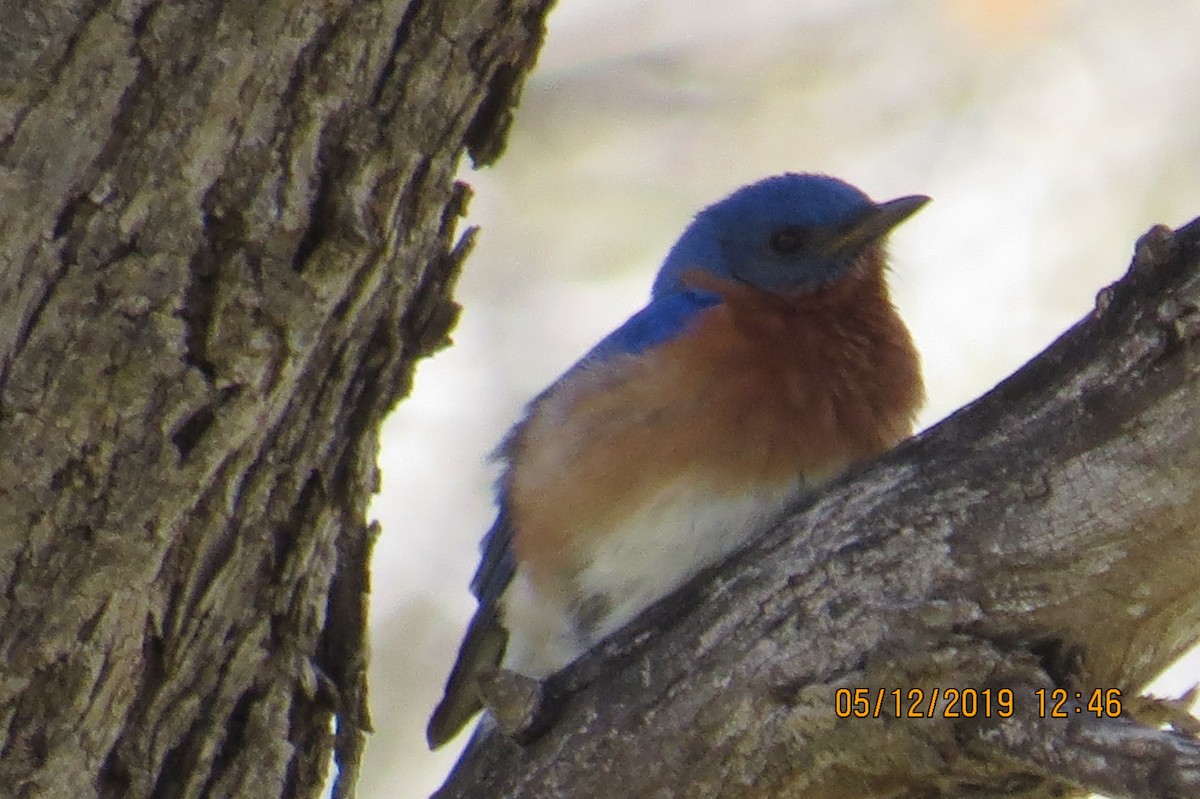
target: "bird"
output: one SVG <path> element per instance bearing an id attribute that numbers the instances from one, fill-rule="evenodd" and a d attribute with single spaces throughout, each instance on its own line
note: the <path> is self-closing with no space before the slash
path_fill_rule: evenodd
<path id="1" fill-rule="evenodd" d="M 918 352 L 888 293 L 886 236 L 931 199 L 919 194 L 877 203 L 856 187 L 825 174 L 787 172 L 745 186 L 697 213 L 667 255 L 653 282 L 647 305 L 607 336 L 529 403 L 494 455 L 504 466 L 496 487 L 498 515 L 481 542 L 481 560 L 470 587 L 479 602 L 425 736 L 434 750 L 454 737 L 483 706 L 477 683 L 484 670 L 501 668 L 539 681 L 560 670 L 693 576 L 747 543 L 792 502 L 852 466 L 883 453 L 911 435 L 924 395 Z"/>

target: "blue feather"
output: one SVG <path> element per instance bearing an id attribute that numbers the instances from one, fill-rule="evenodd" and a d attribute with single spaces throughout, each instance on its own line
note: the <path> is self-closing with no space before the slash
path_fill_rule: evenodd
<path id="1" fill-rule="evenodd" d="M 680 290 L 682 276 L 691 269 L 703 269 L 719 277 L 737 279 L 772 291 L 819 284 L 835 276 L 849 263 L 849 259 L 834 257 L 819 250 L 782 259 L 766 250 L 770 233 L 786 226 L 832 230 L 860 219 L 874 207 L 870 198 L 858 189 L 840 180 L 825 175 L 788 173 L 763 180 L 740 189 L 721 201 L 702 210 L 671 249 L 654 283 L 654 296 Z"/>
<path id="2" fill-rule="evenodd" d="M 492 526 L 485 535 L 480 544 L 481 559 L 470 585 L 472 591 L 483 606 L 494 607 L 512 579 L 516 566 L 515 557 L 511 547 L 512 531 L 508 521 L 508 515 L 503 493 L 501 496 L 501 504 L 500 511 Z"/>
<path id="3" fill-rule="evenodd" d="M 700 311 L 718 304 L 722 299 L 716 293 L 695 289 L 685 289 L 655 296 L 648 305 L 607 336 L 582 358 L 579 365 L 591 364 L 617 354 L 638 354 L 678 336 Z"/>

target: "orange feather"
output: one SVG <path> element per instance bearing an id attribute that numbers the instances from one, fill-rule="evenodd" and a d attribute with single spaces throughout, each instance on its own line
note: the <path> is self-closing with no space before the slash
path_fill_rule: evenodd
<path id="1" fill-rule="evenodd" d="M 697 270 L 686 276 L 692 286 L 719 294 L 723 302 L 699 312 L 682 335 L 640 354 L 616 356 L 577 371 L 540 399 L 505 447 L 512 468 L 509 495 L 516 553 L 541 591 L 569 597 L 572 576 L 587 563 L 590 536 L 609 528 L 671 481 L 687 474 L 710 485 L 715 493 L 733 495 L 761 484 L 818 483 L 856 462 L 882 453 L 909 435 L 924 394 L 916 350 L 887 293 L 882 250 L 875 245 L 846 277 L 812 292 L 783 296 Z"/>

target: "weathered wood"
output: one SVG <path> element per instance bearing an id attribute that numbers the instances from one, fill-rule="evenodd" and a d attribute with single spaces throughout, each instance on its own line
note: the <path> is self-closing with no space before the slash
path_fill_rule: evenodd
<path id="1" fill-rule="evenodd" d="M 1200 637 L 1200 266 L 1200 219 L 1176 233 L 1157 227 L 1141 240 L 1131 272 L 1099 295 L 1095 311 L 994 391 L 869 467 L 806 500 L 754 545 L 649 611 L 640 621 L 550 681 L 545 694 L 563 697 L 559 717 L 541 737 L 523 747 L 491 729 L 472 746 L 437 797 L 804 797 L 810 799 L 885 797 L 1059 797 L 1099 790 L 1118 798 L 1200 796 L 1200 744 L 1183 733 L 1160 730 L 1155 717 L 1144 723 L 1138 689 Z M 999 704 L 970 718 L 946 717 L 948 688 L 1013 692 L 1014 714 L 1002 719 Z M 868 718 L 839 718 L 835 701 L 838 688 L 867 688 Z M 1067 719 L 1040 718 L 1036 690 L 1069 690 Z M 1091 714 L 1086 705 L 1094 689 L 1121 691 L 1122 704 Z M 935 688 L 942 697 L 931 717 L 909 718 L 911 689 L 921 689 L 926 711 Z M 900 718 L 893 707 L 892 689 L 901 690 Z"/>
<path id="2" fill-rule="evenodd" d="M 336 747 L 342 796 L 351 796 L 366 727 L 364 621 L 371 540 L 364 509 L 375 484 L 380 418 L 407 389 L 415 360 L 443 343 L 458 310 L 448 296 L 470 236 L 453 241 L 467 192 L 453 180 L 464 148 L 480 163 L 498 156 L 521 83 L 540 44 L 549 0 L 462 2 L 321 0 L 205 0 L 183 3 L 17 0 L 0 5 L 0 624 L 0 794 L 25 797 L 273 797 L 318 795 Z"/>

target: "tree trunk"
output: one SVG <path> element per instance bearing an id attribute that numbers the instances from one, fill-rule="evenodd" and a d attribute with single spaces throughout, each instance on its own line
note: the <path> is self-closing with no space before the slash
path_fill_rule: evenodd
<path id="1" fill-rule="evenodd" d="M 512 691 L 496 714 L 523 745 L 486 724 L 437 797 L 680 797 L 846 799 L 1052 798 L 1097 791 L 1111 797 L 1167 799 L 1200 796 L 1200 744 L 1192 735 L 1198 724 L 1179 707 L 1138 696 L 1141 687 L 1200 638 L 1200 230 L 1199 219 L 1175 234 L 1158 227 L 1141 240 L 1130 274 L 1098 295 L 1096 310 L 1031 363 L 978 401 L 872 465 L 799 504 L 758 542 L 648 611 L 640 620 L 532 692 Z"/>
<path id="2" fill-rule="evenodd" d="M 366 719 L 364 626 L 372 530 L 363 513 L 374 486 L 379 421 L 408 387 L 415 360 L 442 344 L 457 312 L 448 292 L 471 237 L 453 238 L 467 192 L 452 179 L 464 147 L 480 163 L 498 156 L 518 90 L 540 44 L 549 0 L 485 0 L 481 3 L 203 0 L 181 3 L 10 0 L 0 7 L 0 570 L 0 794 L 25 797 L 298 797 L 319 795 L 336 749 L 340 796 L 352 795 Z"/>

